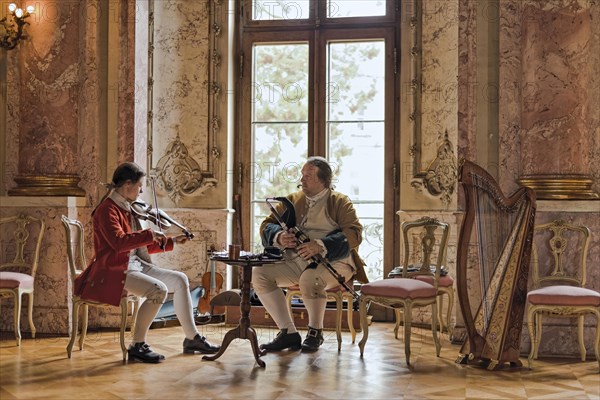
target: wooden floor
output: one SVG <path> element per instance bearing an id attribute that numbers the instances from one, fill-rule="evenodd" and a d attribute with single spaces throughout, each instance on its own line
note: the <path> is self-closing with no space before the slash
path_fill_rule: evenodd
<path id="1" fill-rule="evenodd" d="M 342 350 L 338 354 L 335 332 L 326 332 L 325 344 L 317 353 L 307 354 L 294 351 L 265 355 L 266 368 L 260 368 L 255 362 L 249 342 L 245 340 L 235 340 L 217 361 L 203 361 L 200 355 L 183 355 L 181 349 L 183 336 L 180 326 L 151 330 L 148 339 L 154 349 L 166 355 L 168 360 L 158 365 L 122 362 L 117 332 L 91 333 L 82 352 L 75 348 L 71 360 L 66 357 L 67 338 L 24 339 L 20 347 L 16 347 L 14 340 L 5 337 L 0 343 L 0 399 L 257 399 L 526 399 L 600 399 L 600 378 L 597 361 L 580 362 L 576 359 L 545 359 L 537 361 L 533 370 L 495 372 L 454 364 L 459 348 L 449 343 L 447 335 L 443 335 L 441 356 L 436 358 L 430 331 L 412 328 L 412 368 L 406 365 L 402 340 L 394 340 L 392 324 L 374 323 L 371 327 L 364 357 L 360 359 L 358 345 L 350 343 L 350 333 L 344 333 Z M 204 325 L 199 328 L 214 343 L 219 343 L 229 327 L 215 325 Z M 274 329 L 257 329 L 261 343 L 268 341 L 277 333 Z"/>

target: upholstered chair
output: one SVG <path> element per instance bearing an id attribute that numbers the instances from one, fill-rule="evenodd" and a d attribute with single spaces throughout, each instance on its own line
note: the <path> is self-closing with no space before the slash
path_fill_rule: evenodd
<path id="1" fill-rule="evenodd" d="M 397 321 L 400 321 L 400 312 L 404 312 L 404 338 L 406 362 L 410 366 L 410 345 L 412 318 L 412 312 L 414 308 L 431 306 L 432 332 L 437 357 L 440 353 L 441 347 L 437 331 L 437 304 L 440 276 L 447 244 L 449 229 L 449 225 L 432 218 L 425 217 L 415 221 L 404 221 L 401 226 L 403 239 L 403 265 L 409 266 L 409 257 L 415 252 L 422 253 L 421 264 L 412 268 L 403 268 L 402 278 L 390 278 L 379 280 L 362 285 L 359 309 L 363 336 L 359 344 L 361 357 L 363 356 L 368 334 L 368 323 L 367 312 L 369 304 L 373 302 L 395 310 Z M 431 277 L 430 281 L 422 280 L 417 277 Z M 416 249 L 410 245 L 417 243 Z M 395 331 L 397 337 L 398 322 Z"/>
<path id="2" fill-rule="evenodd" d="M 586 351 L 584 343 L 584 317 L 589 314 L 595 315 L 596 323 L 594 346 L 595 355 L 600 367 L 599 343 L 600 339 L 600 294 L 596 291 L 586 287 L 587 261 L 591 233 L 588 227 L 568 223 L 563 221 L 554 221 L 548 223 L 535 226 L 532 253 L 531 275 L 532 287 L 527 296 L 528 305 L 527 310 L 527 323 L 531 344 L 531 348 L 528 360 L 530 369 L 533 360 L 538 358 L 538 351 L 542 336 L 542 316 L 553 317 L 564 317 L 577 318 L 578 332 L 577 338 L 579 346 L 581 360 L 586 361 Z"/>
<path id="3" fill-rule="evenodd" d="M 0 219 L 0 232 L 2 232 L 2 257 L 0 261 L 0 298 L 12 298 L 14 302 L 13 312 L 14 328 L 17 347 L 21 344 L 20 318 L 21 314 L 22 295 L 28 294 L 28 320 L 32 338 L 35 338 L 36 330 L 33 320 L 34 290 L 36 275 L 40 253 L 41 245 L 45 230 L 45 224 L 43 220 L 27 215 L 22 214 Z"/>
<path id="4" fill-rule="evenodd" d="M 69 218 L 63 215 L 61 218 L 65 229 L 66 237 L 66 245 L 68 260 L 69 274 L 72 287 L 75 279 L 88 266 L 85 255 L 84 236 L 85 235 L 84 228 L 80 221 Z M 69 343 L 67 347 L 67 354 L 70 359 L 72 351 L 79 329 L 79 315 L 81 310 L 82 316 L 81 332 L 79 335 L 79 349 L 82 351 L 87 331 L 88 321 L 88 306 L 106 306 L 106 304 L 82 299 L 74 294 L 72 296 L 72 320 L 71 335 Z M 121 312 L 120 335 L 120 344 L 124 361 L 127 355 L 127 348 L 125 342 L 125 333 L 128 321 L 129 309 L 133 308 L 132 315 L 131 331 L 133 331 L 137 312 L 141 300 L 136 296 L 124 294 L 120 304 Z"/>

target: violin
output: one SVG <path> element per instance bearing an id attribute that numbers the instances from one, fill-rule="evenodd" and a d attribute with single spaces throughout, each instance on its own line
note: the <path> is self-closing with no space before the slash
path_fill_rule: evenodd
<path id="1" fill-rule="evenodd" d="M 173 226 L 180 228 L 183 234 L 185 234 L 189 241 L 194 238 L 194 234 L 189 231 L 186 227 L 169 216 L 167 213 L 160 209 L 154 208 L 143 201 L 138 199 L 131 203 L 131 211 L 139 219 L 148 221 L 159 227 L 167 229 Z"/>
<path id="2" fill-rule="evenodd" d="M 225 312 L 224 306 L 216 306 L 211 305 L 211 301 L 215 296 L 221 292 L 224 281 L 223 275 L 216 271 L 214 260 L 210 259 L 209 261 L 210 265 L 210 272 L 206 271 L 203 275 L 202 280 L 202 285 L 205 289 L 204 295 L 199 299 L 198 310 L 201 314 L 212 316 L 226 313 Z"/>

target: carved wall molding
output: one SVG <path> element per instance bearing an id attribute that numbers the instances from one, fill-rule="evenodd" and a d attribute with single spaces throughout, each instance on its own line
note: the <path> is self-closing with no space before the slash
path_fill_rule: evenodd
<path id="1" fill-rule="evenodd" d="M 413 14 L 410 18 L 410 66 L 410 90 L 411 90 L 409 119 L 411 124 L 411 129 L 409 147 L 409 154 L 412 159 L 413 165 L 413 170 L 418 174 L 420 170 L 421 158 L 420 144 L 421 142 L 421 123 L 422 115 L 421 102 L 422 80 L 422 4 L 422 0 L 413 0 L 413 7 L 412 5 Z"/>
<path id="2" fill-rule="evenodd" d="M 224 83 L 219 81 L 222 64 L 221 41 L 227 39 L 222 36 L 223 27 L 217 18 L 227 14 L 218 8 L 224 6 L 221 0 L 212 0 L 207 3 L 209 21 L 208 78 L 204 83 L 205 88 L 208 98 L 208 116 L 206 155 L 207 164 L 204 170 L 190 154 L 188 147 L 180 137 L 178 132 L 176 139 L 170 142 L 156 164 L 152 161 L 155 157 L 153 145 L 153 119 L 155 114 L 153 110 L 154 60 L 154 51 L 155 47 L 154 38 L 155 29 L 154 22 L 154 1 L 149 2 L 148 66 L 149 70 L 148 87 L 148 156 L 149 168 L 157 177 L 159 186 L 177 206 L 184 197 L 193 195 L 200 196 L 210 189 L 216 187 L 219 182 L 217 178 L 216 165 L 222 153 L 218 145 L 221 123 L 220 97 Z"/>
<path id="3" fill-rule="evenodd" d="M 163 190 L 174 203 L 178 204 L 182 197 L 196 192 L 203 193 L 207 190 L 216 186 L 218 182 L 211 172 L 202 171 L 198 163 L 191 157 L 185 144 L 177 136 L 175 140 L 168 145 L 164 156 L 158 161 L 155 169 L 159 188 Z"/>
<path id="4" fill-rule="evenodd" d="M 422 177 L 414 178 L 411 182 L 411 186 L 420 190 L 424 187 L 431 196 L 439 197 L 445 207 L 449 206 L 451 202 L 453 193 L 457 183 L 457 163 L 452 144 L 449 139 L 447 130 L 446 129 L 442 142 L 438 148 L 436 158 L 429 164 Z"/>

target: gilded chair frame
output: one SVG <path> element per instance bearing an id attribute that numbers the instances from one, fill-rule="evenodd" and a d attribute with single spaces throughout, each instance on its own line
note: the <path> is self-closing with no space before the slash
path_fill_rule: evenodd
<path id="1" fill-rule="evenodd" d="M 437 293 L 439 297 L 437 306 L 440 331 L 441 333 L 445 327 L 449 335 L 452 336 L 453 328 L 451 325 L 451 320 L 454 303 L 454 283 L 450 286 L 440 286 L 438 281 Z M 394 330 L 395 338 L 398 339 L 399 328 L 402 322 L 402 309 L 395 309 L 395 318 L 396 322 Z M 446 259 L 447 253 L 447 238 L 443 244 L 442 242 L 443 248 L 441 246 L 438 250 L 443 252 L 442 267 L 446 265 L 447 261 Z M 444 294 L 448 296 L 448 305 L 445 322 L 443 316 L 443 304 L 444 306 L 443 298 Z M 426 255 L 424 250 L 420 255 L 424 258 L 429 258 L 432 256 L 427 254 Z M 408 245 L 404 241 L 404 248 L 406 249 Z M 405 259 L 403 265 L 407 265 Z M 440 272 L 440 280 L 442 278 Z"/>
<path id="2" fill-rule="evenodd" d="M 439 294 L 438 289 L 438 284 L 442 267 L 446 256 L 446 251 L 449 234 L 449 225 L 429 217 L 424 217 L 414 221 L 406 221 L 401 224 L 403 239 L 403 245 L 404 265 L 409 265 L 410 249 L 409 243 L 410 233 L 413 229 L 424 228 L 426 233 L 421 238 L 423 254 L 423 261 L 419 270 L 413 272 L 403 267 L 402 278 L 388 278 L 392 279 L 399 279 L 414 278 L 418 276 L 433 276 L 433 285 L 435 289 L 435 295 L 424 298 L 408 298 L 377 296 L 361 294 L 359 305 L 360 318 L 363 337 L 359 343 L 360 353 L 362 358 L 368 335 L 368 321 L 367 310 L 369 302 L 374 302 L 383 306 L 394 309 L 396 316 L 395 336 L 397 337 L 401 316 L 400 311 L 404 311 L 404 337 L 406 362 L 410 366 L 410 344 L 412 321 L 412 309 L 432 305 L 432 333 L 437 357 L 440 353 L 441 347 L 437 331 L 438 321 L 437 322 L 438 312 L 437 306 Z M 436 258 L 435 273 L 431 271 L 431 259 L 433 255 L 432 251 L 436 241 L 435 232 L 439 227 L 442 232 L 438 246 L 439 250 Z"/>
<path id="3" fill-rule="evenodd" d="M 341 351 L 342 339 L 342 333 L 341 335 L 342 328 L 343 306 L 344 299 L 347 301 L 347 319 L 348 327 L 351 333 L 352 343 L 355 343 L 356 333 L 353 323 L 353 304 L 354 298 L 350 293 L 339 287 L 338 290 L 327 291 L 327 298 L 336 301 L 336 334 L 338 345 L 338 351 Z M 287 289 L 286 294 L 286 300 L 290 311 L 290 315 L 292 315 L 292 301 L 294 297 L 301 297 L 301 291 L 295 286 Z"/>
<path id="4" fill-rule="evenodd" d="M 87 263 L 84 248 L 84 228 L 81 222 L 77 220 L 69 218 L 63 215 L 61 219 L 65 228 L 68 260 L 69 274 L 72 285 L 77 277 L 87 267 Z M 87 332 L 88 322 L 88 306 L 106 306 L 105 303 L 87 300 L 81 298 L 73 293 L 72 298 L 72 323 L 70 339 L 67 348 L 67 352 L 68 358 L 71 358 L 73 348 L 78 332 L 80 311 L 83 313 L 81 327 L 81 332 L 79 335 L 79 349 L 83 351 L 83 347 Z M 124 361 L 127 355 L 127 348 L 125 342 L 125 333 L 128 322 L 128 317 L 131 304 L 133 307 L 131 329 L 133 333 L 135 326 L 135 322 L 140 303 L 140 299 L 136 296 L 131 295 L 127 296 L 123 296 L 120 303 L 121 314 L 120 333 L 120 344 Z"/>
<path id="5" fill-rule="evenodd" d="M 31 276 L 34 282 L 39 262 L 39 258 L 41 246 L 45 230 L 45 220 L 24 214 L 20 214 L 10 217 L 0 219 L 0 226 L 5 226 L 6 224 L 15 223 L 16 227 L 13 233 L 16 246 L 15 256 L 13 260 L 0 265 L 0 271 L 5 270 L 12 270 L 27 271 L 27 274 Z M 34 287 L 25 289 L 20 287 L 15 288 L 0 288 L 0 299 L 13 297 L 14 301 L 13 314 L 15 336 L 17 347 L 21 344 L 20 318 L 22 305 L 22 294 L 28 294 L 28 320 L 32 338 L 35 338 L 36 330 L 33 319 Z M 25 251 L 31 235 L 37 233 L 33 253 L 30 257 L 30 262 L 26 262 Z M 34 230 L 33 226 L 30 231 L 28 227 L 31 223 L 37 225 L 39 229 Z"/>
<path id="6" fill-rule="evenodd" d="M 553 235 L 548 243 L 554 262 L 554 267 L 550 275 L 541 275 L 539 264 L 539 251 L 534 241 L 532 248 L 532 289 L 555 284 L 567 284 L 581 288 L 585 287 L 587 271 L 587 258 L 591 234 L 590 229 L 585 226 L 570 224 L 561 220 L 556 220 L 551 222 L 535 226 L 534 233 L 545 231 L 550 231 Z M 586 351 L 584 341 L 584 318 L 586 314 L 590 313 L 596 316 L 597 324 L 594 345 L 594 351 L 600 367 L 600 355 L 599 351 L 600 333 L 600 307 L 569 305 L 536 305 L 528 304 L 527 313 L 527 325 L 531 342 L 531 347 L 528 359 L 528 365 L 531 369 L 533 360 L 538 358 L 538 354 L 542 333 L 542 318 L 543 314 L 553 317 L 577 317 L 578 323 L 578 343 L 582 362 L 586 360 Z M 579 266 L 579 276 L 568 275 L 565 271 L 563 256 L 569 240 L 563 234 L 568 231 L 581 234 L 583 244 L 577 263 L 571 263 Z"/>

